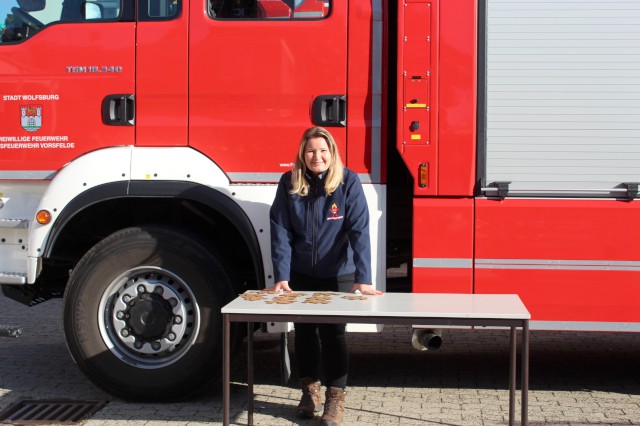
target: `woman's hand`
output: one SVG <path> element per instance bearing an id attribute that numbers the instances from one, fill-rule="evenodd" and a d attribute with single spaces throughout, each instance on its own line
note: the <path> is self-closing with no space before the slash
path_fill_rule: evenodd
<path id="1" fill-rule="evenodd" d="M 367 284 L 355 283 L 350 291 L 350 292 L 354 294 L 357 290 L 358 291 L 362 294 L 371 295 L 382 295 L 383 293 L 382 291 L 374 289 L 372 285 L 371 284 Z"/>
<path id="2" fill-rule="evenodd" d="M 284 292 L 282 291 L 287 292 L 289 293 L 294 291 L 289 287 L 289 282 L 287 281 L 280 281 L 276 283 L 273 289 L 276 293 Z"/>

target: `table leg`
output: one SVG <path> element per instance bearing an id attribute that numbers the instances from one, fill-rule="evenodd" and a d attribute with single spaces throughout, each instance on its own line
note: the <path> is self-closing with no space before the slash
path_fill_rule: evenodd
<path id="1" fill-rule="evenodd" d="M 289 382 L 291 374 L 291 369 L 289 352 L 288 347 L 288 333 L 284 332 L 280 334 L 280 364 L 281 384 L 285 385 Z"/>
<path id="2" fill-rule="evenodd" d="M 522 329 L 522 346 L 521 350 L 522 361 L 521 396 L 521 422 L 522 426 L 526 426 L 528 423 L 528 404 L 529 370 L 529 321 L 525 319 Z"/>
<path id="3" fill-rule="evenodd" d="M 516 377 L 516 327 L 512 326 L 510 329 L 510 348 L 509 381 L 509 424 L 510 426 L 514 425 L 515 411 L 515 399 Z"/>
<path id="4" fill-rule="evenodd" d="M 223 314 L 223 426 L 229 426 L 230 408 L 230 390 L 229 388 L 230 376 L 230 326 L 228 314 Z"/>
<path id="5" fill-rule="evenodd" d="M 254 364 L 253 357 L 254 353 L 253 346 L 253 322 L 247 322 L 247 357 L 248 367 L 247 371 L 248 377 L 247 381 L 248 383 L 248 424 L 253 426 L 253 408 L 254 394 L 253 390 L 254 376 Z"/>

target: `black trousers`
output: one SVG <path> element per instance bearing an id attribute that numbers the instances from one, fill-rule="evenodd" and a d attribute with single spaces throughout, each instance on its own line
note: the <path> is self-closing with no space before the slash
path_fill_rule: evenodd
<path id="1" fill-rule="evenodd" d="M 295 349 L 299 378 L 308 377 L 315 380 L 321 380 L 324 371 L 324 385 L 345 389 L 347 381 L 349 362 L 349 357 L 345 334 L 346 324 L 332 324 L 294 323 L 295 333 Z M 354 284 L 354 274 L 330 278 L 318 278 L 292 272 L 290 286 L 295 291 L 333 291 L 348 292 Z"/>

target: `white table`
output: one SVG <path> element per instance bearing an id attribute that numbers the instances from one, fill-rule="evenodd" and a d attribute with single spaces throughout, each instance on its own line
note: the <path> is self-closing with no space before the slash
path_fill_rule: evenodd
<path id="1" fill-rule="evenodd" d="M 515 415 L 516 360 L 516 328 L 522 328 L 521 349 L 521 425 L 528 425 L 529 326 L 530 314 L 518 296 L 507 294 L 440 294 L 386 293 L 380 296 L 366 296 L 367 300 L 350 300 L 342 298 L 346 293 L 331 296 L 331 304 L 301 303 L 305 298 L 311 296 L 312 292 L 306 292 L 307 296 L 300 296 L 291 304 L 269 304 L 264 301 L 272 299 L 275 295 L 265 295 L 266 300 L 250 301 L 239 297 L 222 308 L 224 344 L 223 361 L 223 425 L 229 425 L 230 399 L 230 322 L 247 322 L 248 338 L 248 424 L 253 425 L 253 323 L 260 322 L 352 323 L 421 325 L 432 326 L 469 326 L 510 327 L 509 407 L 509 424 L 513 426 Z"/>

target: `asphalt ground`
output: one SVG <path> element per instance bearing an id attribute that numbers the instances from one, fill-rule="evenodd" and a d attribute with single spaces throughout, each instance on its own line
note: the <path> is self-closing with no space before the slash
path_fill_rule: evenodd
<path id="1" fill-rule="evenodd" d="M 394 325 L 379 333 L 351 333 L 348 337 L 351 355 L 351 364 L 344 425 L 506 425 L 508 418 L 508 330 L 445 330 L 442 347 L 438 351 L 418 352 L 410 346 L 411 329 Z M 29 308 L 0 296 L 0 325 L 17 325 L 24 329 L 18 338 L 0 337 L 0 412 L 22 400 L 100 400 L 109 402 L 90 418 L 78 424 L 89 426 L 141 425 L 152 426 L 221 424 L 222 419 L 222 391 L 179 403 L 131 403 L 112 397 L 97 388 L 82 375 L 72 361 L 64 342 L 61 324 L 61 300 L 55 300 Z M 569 333 L 532 331 L 530 345 L 529 421 L 531 425 L 640 425 L 640 334 Z M 259 425 L 317 425 L 319 420 L 297 420 L 293 414 L 299 397 L 295 374 L 288 385 L 281 385 L 278 336 L 258 334 L 255 345 L 255 423 Z M 246 350 L 242 349 L 232 363 L 231 416 L 233 424 L 247 424 L 247 407 L 245 377 Z M 519 420 L 520 399 L 518 394 L 516 412 Z M 295 354 L 291 362 L 295 368 Z"/>

